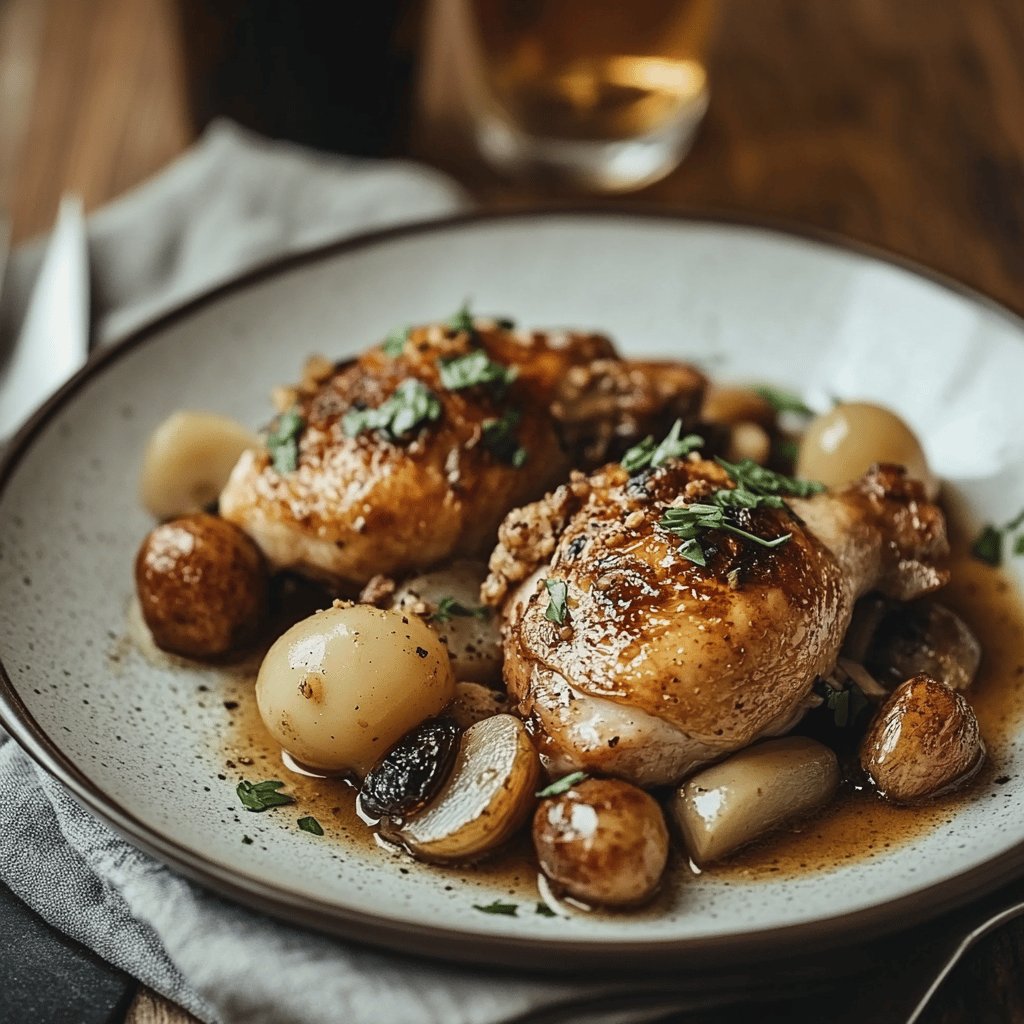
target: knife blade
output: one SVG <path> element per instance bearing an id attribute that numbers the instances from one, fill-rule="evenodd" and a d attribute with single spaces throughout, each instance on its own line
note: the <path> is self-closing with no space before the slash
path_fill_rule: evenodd
<path id="1" fill-rule="evenodd" d="M 66 195 L 61 202 L 57 219 L 30 297 L 26 313 L 11 354 L 0 376 L 0 439 L 10 436 L 39 405 L 81 367 L 88 354 L 89 317 L 89 281 L 87 239 L 81 199 Z"/>

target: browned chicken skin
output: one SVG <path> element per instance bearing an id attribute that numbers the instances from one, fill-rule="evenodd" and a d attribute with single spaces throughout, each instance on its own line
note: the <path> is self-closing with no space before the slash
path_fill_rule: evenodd
<path id="1" fill-rule="evenodd" d="M 349 363 L 325 367 L 290 395 L 304 424 L 298 443 L 298 465 L 293 471 L 277 472 L 268 451 L 251 451 L 243 455 L 221 497 L 221 514 L 249 532 L 275 568 L 289 568 L 336 583 L 363 584 L 376 574 L 397 575 L 427 568 L 453 556 L 482 556 L 493 547 L 496 528 L 508 510 L 539 496 L 565 478 L 571 465 L 591 465 L 620 451 L 645 433 L 662 431 L 674 418 L 694 419 L 702 397 L 704 378 L 690 367 L 622 362 L 607 338 L 594 334 L 513 331 L 479 318 L 472 331 L 439 325 L 411 329 L 399 355 L 390 355 L 377 346 Z M 396 438 L 374 428 L 349 437 L 344 416 L 352 410 L 377 409 L 411 379 L 425 386 L 440 404 L 439 415 Z M 441 379 L 441 361 L 480 351 L 504 367 L 514 367 L 518 376 L 508 387 L 479 385 L 451 391 Z M 510 450 L 496 453 L 486 432 L 511 413 Z M 518 446 L 526 452 L 520 467 L 511 456 Z"/>
<path id="2" fill-rule="evenodd" d="M 945 578 L 932 564 L 947 551 L 943 514 L 897 467 L 880 467 L 843 492 L 787 501 L 789 508 L 738 511 L 737 524 L 765 539 L 791 534 L 789 542 L 771 550 L 718 530 L 710 533 L 706 568 L 680 554 L 680 539 L 658 526 L 666 506 L 694 503 L 733 482 L 719 465 L 692 457 L 631 478 L 619 464 L 604 467 L 588 479 L 580 473 L 542 501 L 511 513 L 502 525 L 483 597 L 493 604 L 505 602 L 505 678 L 553 771 L 583 769 L 624 777 L 645 786 L 675 781 L 697 766 L 790 726 L 801 714 L 816 678 L 832 670 L 857 597 L 874 588 L 903 599 L 943 585 Z M 547 619 L 546 577 L 566 581 L 568 617 L 562 625 Z"/>

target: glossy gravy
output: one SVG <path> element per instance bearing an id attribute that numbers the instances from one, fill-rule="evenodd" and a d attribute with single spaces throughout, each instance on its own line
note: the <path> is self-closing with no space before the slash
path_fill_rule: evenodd
<path id="1" fill-rule="evenodd" d="M 931 830 L 950 825 L 958 807 L 971 800 L 999 799 L 1001 787 L 1011 780 L 1001 765 L 1008 740 L 1024 722 L 1024 607 L 1005 575 L 969 557 L 967 538 L 957 536 L 950 564 L 952 580 L 940 599 L 964 618 L 980 641 L 984 655 L 978 676 L 968 696 L 976 711 L 988 750 L 988 762 L 969 786 L 955 794 L 914 808 L 894 807 L 866 791 L 845 790 L 825 812 L 808 821 L 799 822 L 734 855 L 724 863 L 703 869 L 709 877 L 746 880 L 773 879 L 826 869 L 843 863 L 876 857 Z M 222 779 L 233 787 L 239 779 L 284 779 L 297 804 L 259 816 L 294 831 L 296 818 L 311 814 L 323 825 L 326 840 L 367 851 L 381 842 L 356 813 L 354 790 L 342 780 L 310 778 L 287 770 L 282 763 L 280 749 L 263 728 L 253 696 L 254 666 L 218 673 L 223 678 L 205 696 L 224 705 L 228 721 L 226 730 L 221 715 L 211 736 L 223 759 Z M 489 900 L 506 894 L 524 901 L 537 901 L 537 870 L 525 829 L 523 835 L 498 855 L 474 866 L 444 867 L 422 864 L 386 845 L 376 855 L 394 857 L 403 873 L 446 874 L 449 884 L 466 885 Z M 673 881 L 692 874 L 684 856 L 675 853 L 662 900 L 674 889 Z M 657 913 L 658 900 L 641 913 Z M 241 827 L 244 831 L 247 815 L 241 814 Z"/>

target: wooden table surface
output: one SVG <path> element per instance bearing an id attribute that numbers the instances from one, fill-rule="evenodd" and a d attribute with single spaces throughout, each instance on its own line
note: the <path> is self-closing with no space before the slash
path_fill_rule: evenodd
<path id="1" fill-rule="evenodd" d="M 722 0 L 720 22 L 711 62 L 712 102 L 702 133 L 684 166 L 664 180 L 629 201 L 752 213 L 826 229 L 900 254 L 948 273 L 1024 314 L 1024 4 L 1017 0 Z M 172 0 L 0 0 L 0 201 L 12 215 L 16 240 L 47 229 L 62 191 L 77 191 L 92 209 L 155 172 L 194 137 L 186 112 Z M 1024 1019 L 1024 928 L 1023 924 L 1009 927 L 981 944 L 947 983 L 927 1017 L 928 1024 Z M 502 183 L 464 158 L 449 163 L 484 203 L 505 205 L 538 199 L 531 191 Z M 144 991 L 127 1017 L 133 1024 L 178 1023 L 190 1018 Z M 812 1021 L 829 1015 L 790 1004 L 761 1015 L 766 1020 Z M 749 1020 L 750 1010 L 714 1017 L 721 1024 Z"/>

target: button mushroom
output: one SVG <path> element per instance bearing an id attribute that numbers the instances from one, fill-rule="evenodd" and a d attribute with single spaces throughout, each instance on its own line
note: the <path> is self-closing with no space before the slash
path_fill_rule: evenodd
<path id="1" fill-rule="evenodd" d="M 268 572 L 263 556 L 253 541 L 236 526 L 211 514 L 196 514 L 159 525 L 147 535 L 137 555 L 135 566 L 136 589 L 142 614 L 156 645 L 164 651 L 190 658 L 211 659 L 240 650 L 257 639 L 268 613 Z"/>
<path id="2" fill-rule="evenodd" d="M 624 781 L 611 779 L 588 779 L 560 794 L 543 800 L 534 815 L 533 840 L 541 869 L 558 890 L 588 904 L 622 907 L 640 904 L 651 897 L 659 884 L 668 857 L 669 837 L 660 806 L 648 793 Z"/>
<path id="3" fill-rule="evenodd" d="M 437 862 L 473 861 L 503 844 L 526 820 L 535 804 L 535 792 L 540 774 L 539 761 L 523 723 L 512 715 L 500 714 L 483 720 L 469 728 L 463 736 L 455 766 L 444 787 L 427 807 L 402 823 L 384 822 L 381 829 L 385 836 L 398 842 L 420 859 Z"/>
<path id="4" fill-rule="evenodd" d="M 860 753 L 861 766 L 879 793 L 893 802 L 908 803 L 937 795 L 967 781 L 984 761 L 985 750 L 975 713 L 965 698 L 945 684 L 921 674 L 901 684 L 881 708 L 863 740 Z"/>
<path id="5" fill-rule="evenodd" d="M 738 752 L 726 760 L 702 771 L 684 783 L 674 795 L 669 808 L 692 858 L 701 864 L 718 860 L 789 821 L 818 809 L 832 798 L 839 786 L 840 774 L 836 755 L 821 743 L 805 737 L 788 737 L 761 743 Z"/>

